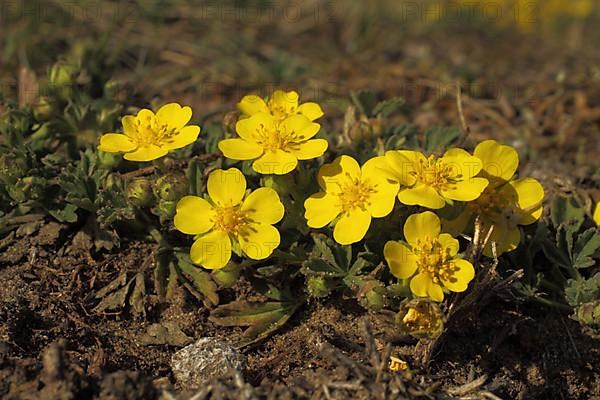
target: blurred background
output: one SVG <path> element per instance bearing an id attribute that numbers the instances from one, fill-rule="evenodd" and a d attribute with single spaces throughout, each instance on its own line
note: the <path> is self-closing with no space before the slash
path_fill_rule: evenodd
<path id="1" fill-rule="evenodd" d="M 597 138 L 600 115 L 600 57 L 596 46 L 600 37 L 598 6 L 594 0 L 409 0 L 378 0 L 369 2 L 316 0 L 276 1 L 262 0 L 210 1 L 148 0 L 141 1 L 1 0 L 1 108 L 13 103 L 35 105 L 44 95 L 44 83 L 65 71 L 50 71 L 55 62 L 86 67 L 74 79 L 81 85 L 110 79 L 110 87 L 118 92 L 122 101 L 131 105 L 160 104 L 174 100 L 193 106 L 195 120 L 219 120 L 245 94 L 252 92 L 267 96 L 275 87 L 295 88 L 305 100 L 317 100 L 325 106 L 330 130 L 343 129 L 332 120 L 341 120 L 350 94 L 369 89 L 380 98 L 404 96 L 408 105 L 403 118 L 419 127 L 459 124 L 456 102 L 456 87 L 461 85 L 465 117 L 475 138 L 496 137 L 519 147 L 528 142 L 535 160 L 537 153 L 583 168 L 579 175 L 590 175 L 590 156 L 600 150 Z"/>

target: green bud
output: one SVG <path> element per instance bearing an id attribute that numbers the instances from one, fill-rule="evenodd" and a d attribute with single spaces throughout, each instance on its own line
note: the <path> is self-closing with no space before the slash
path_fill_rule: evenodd
<path id="1" fill-rule="evenodd" d="M 40 98 L 38 103 L 34 106 L 33 111 L 34 118 L 38 121 L 47 121 L 53 118 L 57 113 L 57 100 L 50 100 L 48 97 L 44 96 Z"/>
<path id="2" fill-rule="evenodd" d="M 153 195 L 151 182 L 145 178 L 136 178 L 127 183 L 127 198 L 129 202 L 133 205 L 137 207 L 148 207 L 152 205 L 155 199 Z"/>
<path id="3" fill-rule="evenodd" d="M 177 201 L 172 201 L 161 199 L 159 199 L 158 204 L 158 209 L 157 207 L 158 214 L 162 221 L 172 220 L 176 212 Z"/>
<path id="4" fill-rule="evenodd" d="M 581 324 L 592 327 L 596 328 L 600 328 L 600 300 L 596 301 L 582 304 L 576 310 L 576 318 Z"/>
<path id="5" fill-rule="evenodd" d="M 367 308 L 372 311 L 379 311 L 384 308 L 385 302 L 384 295 L 382 287 L 375 287 L 367 292 L 364 297 Z"/>
<path id="6" fill-rule="evenodd" d="M 112 169 L 118 166 L 122 159 L 122 155 L 118 153 L 111 153 L 105 152 L 98 150 L 98 157 L 99 165 L 103 168 L 108 169 Z"/>
<path id="7" fill-rule="evenodd" d="M 289 193 L 290 188 L 290 184 L 293 184 L 291 174 L 286 175 L 267 175 L 262 178 L 262 182 L 264 187 L 268 187 L 274 189 L 279 195 L 283 195 Z"/>
<path id="8" fill-rule="evenodd" d="M 75 78 L 77 73 L 77 68 L 73 65 L 62 62 L 56 62 L 51 68 L 49 72 L 49 82 L 55 85 L 64 86 L 69 85 L 75 82 Z"/>
<path id="9" fill-rule="evenodd" d="M 189 187 L 188 181 L 185 175 L 181 173 L 167 173 L 156 180 L 154 189 L 156 196 L 160 199 L 168 201 L 176 201 L 188 193 Z"/>
<path id="10" fill-rule="evenodd" d="M 104 183 L 103 188 L 110 191 L 119 191 L 121 187 L 121 180 L 120 178 L 117 174 L 111 173 L 106 176 Z"/>
<path id="11" fill-rule="evenodd" d="M 307 291 L 311 297 L 319 298 L 323 298 L 329 295 L 334 287 L 333 282 L 329 280 L 322 276 L 316 275 L 312 275 L 308 277 L 307 284 Z"/>
<path id="12" fill-rule="evenodd" d="M 237 281 L 239 277 L 241 268 L 238 263 L 230 262 L 224 268 L 217 270 L 213 270 L 212 275 L 215 280 L 221 287 L 225 288 L 229 288 L 233 286 Z"/>

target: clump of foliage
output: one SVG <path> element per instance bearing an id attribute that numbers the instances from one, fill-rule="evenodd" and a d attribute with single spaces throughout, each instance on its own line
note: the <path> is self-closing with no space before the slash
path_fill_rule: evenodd
<path id="1" fill-rule="evenodd" d="M 452 146 L 463 135 L 459 129 L 440 127 L 421 132 L 411 125 L 395 125 L 391 116 L 405 107 L 401 98 L 380 101 L 370 92 L 354 93 L 349 102 L 342 132 L 327 132 L 322 126 L 324 113 L 319 103 L 301 102 L 298 92 L 278 90 L 266 98 L 248 94 L 238 104 L 238 111 L 222 125 L 201 129 L 190 107 L 171 102 L 154 111 L 149 108 L 136 109 L 119 119 L 129 109 L 103 69 L 91 68 L 81 58 L 59 62 L 49 72 L 48 80 L 58 88 L 54 101 L 42 97 L 36 105 L 9 108 L 0 119 L 0 235 L 10 235 L 28 215 L 44 215 L 73 226 L 90 251 L 110 250 L 124 237 L 135 235 L 155 240 L 153 290 L 166 302 L 180 285 L 212 309 L 211 321 L 224 326 L 247 326 L 245 344 L 262 339 L 281 326 L 307 301 L 326 301 L 337 293 L 354 300 L 372 312 L 394 311 L 397 329 L 429 343 L 428 355 L 448 323 L 473 309 L 493 289 L 506 282 L 518 296 L 570 311 L 581 324 L 598 329 L 600 312 L 599 232 L 574 197 L 556 197 L 549 208 L 541 182 L 519 174 L 519 157 L 516 149 L 489 139 L 474 146 L 474 151 Z M 128 307 L 137 315 L 145 314 L 145 270 L 125 272 L 96 294 L 99 311 Z M 234 285 L 242 277 L 268 300 L 252 304 L 241 299 L 220 306 L 219 291 Z M 510 272 L 522 269 L 523 279 Z"/>

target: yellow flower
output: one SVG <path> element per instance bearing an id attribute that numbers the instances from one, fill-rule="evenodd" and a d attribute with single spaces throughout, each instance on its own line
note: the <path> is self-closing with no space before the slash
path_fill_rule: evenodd
<path id="1" fill-rule="evenodd" d="M 100 139 L 99 150 L 111 153 L 121 152 L 125 153 L 124 158 L 131 161 L 150 161 L 165 156 L 169 151 L 181 148 L 195 142 L 200 132 L 200 127 L 191 125 L 186 127 L 192 116 L 192 111 L 190 107 L 182 107 L 176 103 L 170 103 L 160 108 L 156 114 L 149 109 L 141 109 L 136 116 L 126 116 L 122 118 L 122 122 L 124 134 L 112 133 L 104 134 Z"/>
<path id="2" fill-rule="evenodd" d="M 257 173 L 283 175 L 295 169 L 299 160 L 306 160 L 318 157 L 324 154 L 328 146 L 328 142 L 324 139 L 312 139 L 320 129 L 320 125 L 311 121 L 304 115 L 292 115 L 281 121 L 269 114 L 263 113 L 257 113 L 248 118 L 239 120 L 236 125 L 236 131 L 241 138 L 227 139 L 220 141 L 218 147 L 226 157 L 238 160 L 255 160 L 252 167 Z"/>
<path id="3" fill-rule="evenodd" d="M 470 201 L 478 198 L 489 182 L 484 178 L 476 176 L 482 168 L 481 161 L 464 150 L 456 148 L 448 150 L 440 159 L 433 155 L 428 158 L 418 151 L 400 150 L 387 151 L 384 156 L 375 158 L 379 169 L 401 185 L 398 194 L 398 198 L 401 203 L 408 205 L 418 205 L 432 209 L 440 209 L 453 200 L 460 201 Z"/>
<path id="4" fill-rule="evenodd" d="M 368 161 L 361 168 L 355 159 L 344 155 L 335 159 L 333 163 L 323 165 L 320 169 L 318 175 L 318 183 L 322 191 L 312 195 L 305 201 L 305 217 L 308 222 L 308 226 L 314 228 L 322 228 L 337 219 L 334 230 L 334 238 L 339 244 L 346 245 L 360 241 L 365 235 L 370 225 L 372 218 L 380 218 L 386 216 L 392 211 L 398 189 L 398 184 L 390 181 L 378 170 L 373 162 Z"/>
<path id="5" fill-rule="evenodd" d="M 316 103 L 310 102 L 299 104 L 299 95 L 296 91 L 285 92 L 281 90 L 275 91 L 267 102 L 258 96 L 254 95 L 247 95 L 237 105 L 239 110 L 243 113 L 243 117 L 250 117 L 259 113 L 271 114 L 276 120 L 281 121 L 290 116 L 298 114 L 303 115 L 311 121 L 313 121 L 323 116 L 324 114 L 320 106 Z"/>
<path id="6" fill-rule="evenodd" d="M 395 318 L 396 324 L 402 333 L 409 334 L 417 338 L 422 338 L 433 339 L 440 336 L 443 331 L 444 325 L 444 316 L 438 304 L 424 298 L 410 299 L 405 299 L 400 305 L 399 311 Z"/>
<path id="7" fill-rule="evenodd" d="M 595 211 L 593 215 L 593 219 L 597 226 L 600 227 L 600 204 L 599 202 L 596 206 Z"/>
<path id="8" fill-rule="evenodd" d="M 194 263 L 209 269 L 219 269 L 225 267 L 231 257 L 232 247 L 238 248 L 249 258 L 259 260 L 269 257 L 280 242 L 280 233 L 273 225 L 283 219 L 284 207 L 277 194 L 272 188 L 260 188 L 246 195 L 246 181 L 244 176 L 236 167 L 226 170 L 217 169 L 208 176 L 207 189 L 210 201 L 194 196 L 186 196 L 178 202 L 174 223 L 175 227 L 184 234 L 196 235 L 196 239 L 191 248 L 190 256 Z"/>
<path id="9" fill-rule="evenodd" d="M 513 179 L 519 164 L 518 152 L 512 147 L 500 144 L 493 140 L 482 141 L 476 148 L 474 153 L 483 163 L 481 175 L 489 180 L 490 184 L 478 199 L 466 205 L 464 210 L 456 219 L 444 223 L 444 230 L 454 233 L 465 231 L 474 220 L 475 216 L 479 216 L 482 223 L 483 234 L 493 229 L 490 239 L 483 251 L 487 257 L 493 257 L 492 243 L 495 243 L 497 255 L 514 250 L 518 247 L 521 239 L 521 233 L 518 226 L 532 224 L 541 217 L 543 210 L 544 189 L 538 181 L 532 178 Z"/>
<path id="10" fill-rule="evenodd" d="M 470 281 L 474 278 L 474 269 L 471 263 L 458 257 L 459 242 L 447 233 L 441 233 L 441 227 L 440 220 L 436 214 L 428 211 L 422 213 L 409 216 L 404 226 L 404 236 L 406 242 L 388 241 L 384 247 L 384 256 L 393 275 L 400 279 L 410 279 L 410 288 L 412 293 L 419 297 L 428 297 L 435 301 L 441 302 L 444 298 L 444 289 L 454 292 L 462 292 L 466 290 Z"/>

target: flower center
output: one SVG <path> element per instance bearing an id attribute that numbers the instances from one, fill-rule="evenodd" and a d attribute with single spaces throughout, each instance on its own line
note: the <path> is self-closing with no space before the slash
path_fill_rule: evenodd
<path id="1" fill-rule="evenodd" d="M 226 234 L 238 235 L 243 228 L 247 225 L 247 219 L 243 212 L 236 207 L 216 207 L 213 219 L 216 229 L 228 233 Z"/>
<path id="2" fill-rule="evenodd" d="M 135 121 L 135 131 L 136 131 L 134 139 L 140 146 L 157 145 L 172 138 L 178 131 L 174 128 L 170 128 L 167 124 L 161 123 L 155 115 L 148 115 L 144 117 L 137 117 Z"/>
<path id="3" fill-rule="evenodd" d="M 504 227 L 513 228 L 518 225 L 519 217 L 515 210 L 515 207 L 507 196 L 501 196 L 495 188 L 487 187 L 479 198 L 467 205 L 471 209 L 473 213 L 480 216 L 485 221 L 495 225 L 500 225 Z"/>
<path id="4" fill-rule="evenodd" d="M 463 177 L 460 175 L 453 177 L 453 171 L 452 166 L 435 157 L 433 154 L 426 161 L 420 160 L 414 171 L 412 173 L 415 177 L 417 181 L 437 189 L 441 189 L 451 183 L 455 183 L 455 178 L 459 178 Z"/>
<path id="5" fill-rule="evenodd" d="M 438 240 L 426 238 L 425 240 L 418 240 L 414 249 L 415 253 L 418 257 L 417 264 L 420 272 L 427 273 L 435 284 L 439 284 L 442 280 L 453 283 L 458 280 L 453 276 L 459 269 L 452 261 L 452 256 L 449 249 L 443 246 Z"/>
<path id="6" fill-rule="evenodd" d="M 279 121 L 283 120 L 289 116 L 296 113 L 297 107 L 293 102 L 275 102 L 272 98 L 268 102 L 268 107 L 274 117 Z"/>
<path id="7" fill-rule="evenodd" d="M 357 208 L 364 209 L 371 204 L 371 196 L 377 192 L 376 187 L 377 185 L 372 184 L 368 181 L 350 177 L 347 173 L 347 182 L 344 184 L 340 184 L 340 190 L 337 195 L 343 212 L 347 212 Z"/>
<path id="8" fill-rule="evenodd" d="M 273 129 L 268 129 L 261 123 L 257 130 L 257 142 L 267 151 L 273 151 L 286 149 L 290 143 L 293 136 L 295 132 L 287 132 L 280 128 L 279 126 Z"/>
<path id="9" fill-rule="evenodd" d="M 410 331 L 429 331 L 433 329 L 435 320 L 434 322 L 433 316 L 429 314 L 424 310 L 420 310 L 410 307 L 404 317 L 403 316 L 402 322 L 406 327 Z"/>

